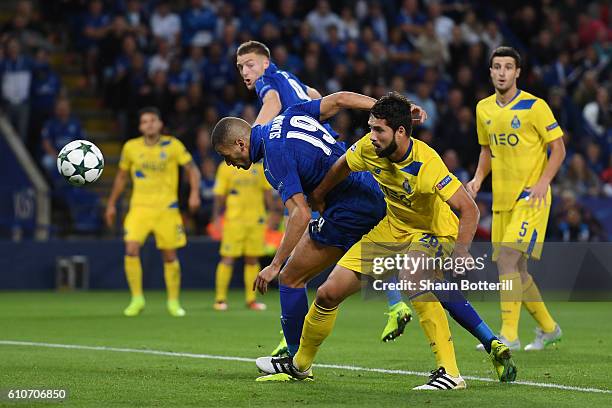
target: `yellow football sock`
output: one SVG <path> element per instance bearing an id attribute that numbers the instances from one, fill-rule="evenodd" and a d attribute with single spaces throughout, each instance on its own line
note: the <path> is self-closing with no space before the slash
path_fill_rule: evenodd
<path id="1" fill-rule="evenodd" d="M 180 263 L 176 260 L 172 262 L 164 262 L 164 276 L 166 285 L 167 295 L 167 300 L 178 300 L 179 296 L 180 288 L 181 277 L 180 272 Z"/>
<path id="2" fill-rule="evenodd" d="M 256 293 L 253 289 L 253 284 L 260 270 L 259 262 L 255 264 L 245 264 L 244 269 L 244 274 L 245 296 L 245 300 L 247 304 L 254 302 L 256 299 Z"/>
<path id="3" fill-rule="evenodd" d="M 128 284 L 132 297 L 143 297 L 142 282 L 142 271 L 141 262 L 139 256 L 134 257 L 132 256 L 124 256 L 124 266 L 126 277 Z"/>
<path id="4" fill-rule="evenodd" d="M 555 329 L 556 323 L 552 318 L 545 304 L 542 299 L 539 289 L 533 280 L 530 275 L 527 282 L 523 283 L 523 304 L 544 332 L 551 332 Z"/>
<path id="5" fill-rule="evenodd" d="M 505 283 L 507 286 L 511 284 L 511 288 L 507 290 L 500 290 L 500 300 L 502 325 L 500 334 L 509 341 L 513 341 L 517 339 L 520 314 L 521 309 L 522 289 L 521 278 L 519 272 L 513 272 L 513 273 L 502 275 L 500 277 L 500 283 Z"/>
<path id="6" fill-rule="evenodd" d="M 321 344 L 329 335 L 333 329 L 338 311 L 338 307 L 331 309 L 324 308 L 313 302 L 305 318 L 301 337 L 299 350 L 294 357 L 294 362 L 299 371 L 305 371 L 311 367 L 317 352 Z"/>
<path id="7" fill-rule="evenodd" d="M 221 262 L 217 265 L 216 274 L 216 282 L 215 280 L 216 291 L 215 302 L 225 302 L 227 299 L 227 294 L 231 279 L 233 270 L 233 265 L 228 265 Z"/>
<path id="8" fill-rule="evenodd" d="M 419 317 L 419 322 L 429 341 L 430 346 L 435 356 L 437 367 L 444 367 L 447 373 L 454 377 L 459 376 L 459 371 L 456 360 L 453 342 L 446 314 L 441 304 L 430 291 L 411 299 L 411 303 Z"/>

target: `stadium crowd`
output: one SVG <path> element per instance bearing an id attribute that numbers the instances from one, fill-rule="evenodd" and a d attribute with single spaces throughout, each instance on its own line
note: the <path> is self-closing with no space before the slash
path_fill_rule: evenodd
<path id="1" fill-rule="evenodd" d="M 230 115 L 254 121 L 258 108 L 255 96 L 247 91 L 235 66 L 235 50 L 241 42 L 254 38 L 267 44 L 278 67 L 296 74 L 303 82 L 325 94 L 344 89 L 378 97 L 391 90 L 398 91 L 426 109 L 430 119 L 413 134 L 436 148 L 451 171 L 464 183 L 473 175 L 480 150 L 476 137 L 475 110 L 476 102 L 492 93 L 487 66 L 490 51 L 501 44 L 514 45 L 524 56 L 519 86 L 548 101 L 563 131 L 568 157 L 552 188 L 556 197 L 550 234 L 558 240 L 607 240 L 607 234 L 589 211 L 578 203 L 585 197 L 612 197 L 612 106 L 610 102 L 612 42 L 610 4 L 605 1 L 548 0 L 501 2 L 437 0 L 320 1 L 208 0 L 170 1 L 158 0 L 66 0 L 57 2 L 18 0 L 15 15 L 1 30 L 3 45 L 0 60 L 2 106 L 20 135 L 43 164 L 69 138 L 81 137 L 80 123 L 70 115 L 70 107 L 58 76 L 49 65 L 49 55 L 59 43 L 79 55 L 86 84 L 95 89 L 107 108 L 114 112 L 122 141 L 137 135 L 136 112 L 143 106 L 154 105 L 160 108 L 169 133 L 179 137 L 191 151 L 203 174 L 202 182 L 203 208 L 196 221 L 202 232 L 212 205 L 212 186 L 219 157 L 210 148 L 209 134 L 218 119 Z M 349 145 L 366 132 L 366 114 L 342 111 L 332 125 Z M 481 202 L 481 239 L 490 233 L 490 207 Z"/>

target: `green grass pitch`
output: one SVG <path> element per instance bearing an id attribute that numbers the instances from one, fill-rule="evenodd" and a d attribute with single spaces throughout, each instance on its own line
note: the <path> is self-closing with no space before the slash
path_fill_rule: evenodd
<path id="1" fill-rule="evenodd" d="M 64 402 L 10 402 L 0 399 L 0 406 L 151 407 L 242 407 L 334 406 L 419 407 L 488 407 L 497 406 L 527 407 L 612 406 L 612 394 L 514 384 L 468 380 L 468 390 L 452 392 L 417 392 L 410 389 L 427 378 L 416 375 L 394 374 L 315 367 L 315 382 L 259 383 L 254 381 L 258 374 L 253 362 L 96 350 L 66 349 L 31 346 L 0 344 L 0 389 L 68 389 L 69 395 Z M 70 293 L 40 292 L 0 292 L 0 340 L 139 349 L 250 358 L 266 355 L 279 341 L 279 308 L 277 291 L 264 297 L 270 309 L 260 313 L 245 310 L 240 292 L 231 292 L 229 312 L 212 311 L 213 294 L 208 291 L 185 291 L 181 300 L 189 315 L 178 319 L 167 316 L 163 292 L 146 292 L 147 308 L 138 318 L 126 318 L 120 315 L 128 300 L 126 292 L 92 292 Z M 548 305 L 564 331 L 563 341 L 557 347 L 538 353 L 516 352 L 515 360 L 519 368 L 518 380 L 612 391 L 611 303 L 564 303 Z M 335 330 L 322 347 L 317 358 L 318 363 L 424 372 L 434 368 L 434 360 L 417 321 L 408 324 L 405 335 L 393 343 L 383 344 L 378 339 L 385 320 L 386 305 L 381 301 L 364 301 L 356 295 L 341 306 Z M 475 339 L 453 322 L 452 328 L 459 365 L 464 376 L 494 378 L 486 355 L 475 350 Z M 474 304 L 492 328 L 499 328 L 498 303 L 488 302 Z M 520 335 L 524 345 L 533 339 L 534 321 L 523 311 Z"/>

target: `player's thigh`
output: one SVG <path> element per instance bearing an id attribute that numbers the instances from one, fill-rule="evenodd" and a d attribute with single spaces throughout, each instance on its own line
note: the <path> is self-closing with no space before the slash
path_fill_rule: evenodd
<path id="1" fill-rule="evenodd" d="M 124 242 L 134 242 L 141 246 L 145 241 L 147 237 L 153 230 L 155 222 L 155 214 L 148 209 L 131 208 L 126 215 L 124 222 Z"/>
<path id="2" fill-rule="evenodd" d="M 360 274 L 337 264 L 325 282 L 318 288 L 316 296 L 316 301 L 318 305 L 327 308 L 332 308 L 338 306 L 344 299 L 361 290 L 361 284 Z"/>
<path id="3" fill-rule="evenodd" d="M 279 278 L 279 282 L 286 286 L 293 287 L 301 287 L 307 282 L 315 276 L 338 261 L 344 252 L 340 248 L 322 245 L 312 240 L 308 231 L 305 231 L 295 248 L 291 256 L 282 270 Z"/>
<path id="4" fill-rule="evenodd" d="M 514 249 L 524 254 L 528 257 L 539 259 L 542 252 L 542 248 L 546 232 L 550 209 L 549 205 L 537 207 L 531 205 L 531 202 L 521 200 L 511 212 L 511 216 L 505 226 L 505 230 L 501 241 L 501 246 Z"/>
<path id="5" fill-rule="evenodd" d="M 241 223 L 234 221 L 226 221 L 223 228 L 223 232 L 220 247 L 220 256 L 225 257 L 237 258 L 243 256 L 245 252 L 245 246 L 248 234 L 248 232 Z"/>
<path id="6" fill-rule="evenodd" d="M 265 236 L 266 226 L 264 222 L 245 227 L 246 235 L 244 239 L 244 253 L 245 257 L 262 257 L 265 253 Z"/>
<path id="7" fill-rule="evenodd" d="M 186 245 L 186 236 L 181 216 L 178 209 L 165 209 L 161 211 L 155 224 L 153 232 L 155 236 L 157 248 L 162 250 L 169 249 L 174 249 L 182 247 Z"/>

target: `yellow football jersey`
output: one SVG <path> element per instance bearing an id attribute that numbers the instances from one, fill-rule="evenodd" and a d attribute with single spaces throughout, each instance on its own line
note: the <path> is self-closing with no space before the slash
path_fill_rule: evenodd
<path id="1" fill-rule="evenodd" d="M 495 94 L 480 101 L 476 108 L 478 141 L 482 145 L 489 145 L 492 153 L 491 163 L 492 171 L 493 211 L 507 211 L 512 209 L 525 189 L 534 185 L 541 176 L 547 163 L 547 144 L 556 139 L 562 137 L 563 133 L 546 102 L 527 92 L 519 90 L 513 100 L 502 107 L 498 105 Z M 551 201 L 549 188 L 547 203 Z"/>
<path id="2" fill-rule="evenodd" d="M 386 158 L 379 158 L 376 154 L 368 133 L 351 147 L 346 154 L 347 162 L 352 171 L 367 171 L 371 172 L 383 191 L 387 205 L 387 214 L 393 223 L 402 229 L 418 230 L 438 236 L 455 236 L 458 232 L 458 219 L 446 202 L 462 186 L 458 180 L 447 168 L 437 153 L 425 143 L 414 138 L 405 158 L 399 162 L 393 162 Z"/>
<path id="3" fill-rule="evenodd" d="M 266 216 L 264 191 L 272 189 L 265 178 L 263 165 L 260 163 L 254 163 L 249 170 L 240 169 L 230 166 L 223 162 L 219 165 L 213 190 L 215 195 L 219 195 L 226 196 L 225 220 L 230 221 L 241 220 L 242 223 L 253 223 L 261 221 Z"/>
<path id="4" fill-rule="evenodd" d="M 133 190 L 130 203 L 130 207 L 167 208 L 178 208 L 178 167 L 188 163 L 193 159 L 181 141 L 172 136 L 162 135 L 157 144 L 148 146 L 142 136 L 126 142 L 122 150 L 119 166 L 121 169 L 130 172 L 133 184 Z"/>

